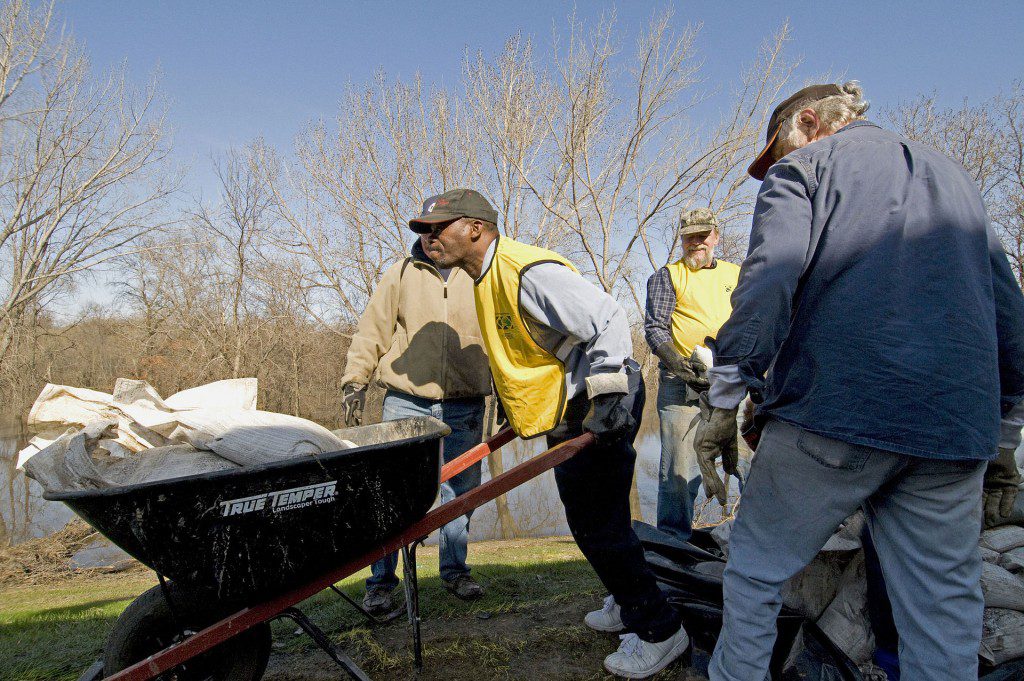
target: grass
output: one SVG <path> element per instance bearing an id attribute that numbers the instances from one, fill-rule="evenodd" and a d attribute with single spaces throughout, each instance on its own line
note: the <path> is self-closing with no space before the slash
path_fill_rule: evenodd
<path id="1" fill-rule="evenodd" d="M 544 678 L 605 679 L 600 662 L 618 643 L 616 636 L 595 634 L 582 625 L 582 614 L 598 605 L 605 592 L 571 540 L 563 538 L 473 543 L 469 560 L 477 579 L 488 589 L 485 598 L 466 604 L 445 593 L 437 574 L 437 547 L 420 548 L 418 559 L 425 665 L 421 679 Z M 154 585 L 154 576 L 141 570 L 119 574 L 82 576 L 43 586 L 20 587 L 0 591 L 0 679 L 14 681 L 73 680 L 101 654 L 103 642 L 112 622 L 137 594 Z M 372 626 L 329 590 L 301 603 L 302 610 L 360 663 L 373 678 L 412 678 L 412 645 L 404 616 L 385 626 Z M 274 653 L 265 679 L 276 681 L 340 678 L 339 671 L 306 636 L 295 635 L 296 625 L 285 621 L 274 623 Z M 361 599 L 367 569 L 339 584 L 353 599 Z M 663 679 L 695 679 L 677 663 L 658 676 Z"/>
<path id="2" fill-rule="evenodd" d="M 136 595 L 152 586 L 154 579 L 150 573 L 132 571 L 118 575 L 92 575 L 51 585 L 8 589 L 0 593 L 0 679 L 26 681 L 65 679 L 77 679 L 81 672 L 99 656 L 107 631 L 114 620 Z"/>

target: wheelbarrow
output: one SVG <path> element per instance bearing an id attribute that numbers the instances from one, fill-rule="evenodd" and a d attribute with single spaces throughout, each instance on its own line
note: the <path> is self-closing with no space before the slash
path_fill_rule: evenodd
<path id="1" fill-rule="evenodd" d="M 422 657 L 415 549 L 429 533 L 571 458 L 594 441 L 589 432 L 544 452 L 431 511 L 441 483 L 462 472 L 516 437 L 507 429 L 442 466 L 442 438 L 451 431 L 442 422 L 426 416 L 343 430 L 342 436 L 358 446 L 352 449 L 251 467 L 109 489 L 45 494 L 47 500 L 61 501 L 118 546 L 156 572 L 159 584 L 135 599 L 116 621 L 104 649 L 104 658 L 85 671 L 80 680 L 139 681 L 146 679 L 212 679 L 216 681 L 252 681 L 262 677 L 271 649 L 270 620 L 290 618 L 353 679 L 368 679 L 367 675 L 295 605 L 328 588 L 373 619 L 334 584 L 398 549 L 403 553 L 407 614 L 412 628 L 415 666 L 421 669 Z"/>

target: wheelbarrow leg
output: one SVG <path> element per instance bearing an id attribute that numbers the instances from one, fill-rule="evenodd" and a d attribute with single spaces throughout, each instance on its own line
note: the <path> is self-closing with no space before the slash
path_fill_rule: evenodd
<path id="1" fill-rule="evenodd" d="M 182 620 L 179 616 L 170 591 L 170 588 L 163 574 L 159 572 L 155 572 L 158 578 L 160 588 L 168 607 L 172 622 L 183 640 L 194 633 L 183 626 Z"/>
<path id="2" fill-rule="evenodd" d="M 333 644 L 322 630 L 318 627 L 300 610 L 294 607 L 288 607 L 277 616 L 291 619 L 322 649 L 340 666 L 347 672 L 350 677 L 359 681 L 371 681 L 368 677 L 355 662 L 337 646 Z"/>
<path id="3" fill-rule="evenodd" d="M 414 662 L 416 673 L 422 671 L 423 664 L 421 630 L 421 620 L 419 612 L 418 583 L 415 558 L 418 541 L 408 546 L 403 546 L 402 550 L 404 578 L 404 584 L 407 612 L 413 635 L 414 653 Z"/>

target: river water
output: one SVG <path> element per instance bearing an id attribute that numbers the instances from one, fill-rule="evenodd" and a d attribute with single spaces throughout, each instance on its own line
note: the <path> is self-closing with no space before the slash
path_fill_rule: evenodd
<path id="1" fill-rule="evenodd" d="M 61 503 L 44 501 L 40 486 L 16 469 L 17 453 L 28 437 L 19 420 L 7 419 L 0 422 L 0 546 L 46 535 L 63 527 L 74 515 Z M 569 534 L 558 498 L 552 473 L 549 472 L 509 492 L 507 501 L 516 526 L 516 537 L 531 537 Z M 638 440 L 638 461 L 636 469 L 639 495 L 644 519 L 651 523 L 655 521 L 660 440 L 656 428 L 647 429 Z M 494 502 L 475 511 L 471 525 L 471 540 L 507 538 L 499 521 Z M 543 438 L 528 442 L 516 440 L 502 449 L 505 467 L 509 468 L 543 449 Z M 717 508 L 717 504 L 710 504 L 707 512 L 714 514 Z M 485 461 L 484 480 L 489 477 Z"/>

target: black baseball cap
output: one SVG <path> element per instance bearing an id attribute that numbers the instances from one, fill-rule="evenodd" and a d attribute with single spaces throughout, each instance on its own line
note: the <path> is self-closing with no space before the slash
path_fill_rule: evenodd
<path id="1" fill-rule="evenodd" d="M 455 220 L 464 217 L 479 219 L 497 225 L 497 212 L 480 193 L 470 189 L 455 189 L 429 198 L 424 201 L 421 215 L 409 221 L 409 227 L 414 231 L 420 234 L 430 232 L 433 224 Z"/>
<path id="2" fill-rule="evenodd" d="M 837 84 L 818 84 L 803 88 L 785 100 L 776 107 L 769 120 L 766 136 L 766 145 L 748 169 L 748 174 L 758 180 L 763 180 L 769 168 L 778 160 L 771 157 L 770 151 L 781 128 L 782 123 L 795 112 L 810 103 L 832 96 L 844 94 L 842 90 Z"/>

